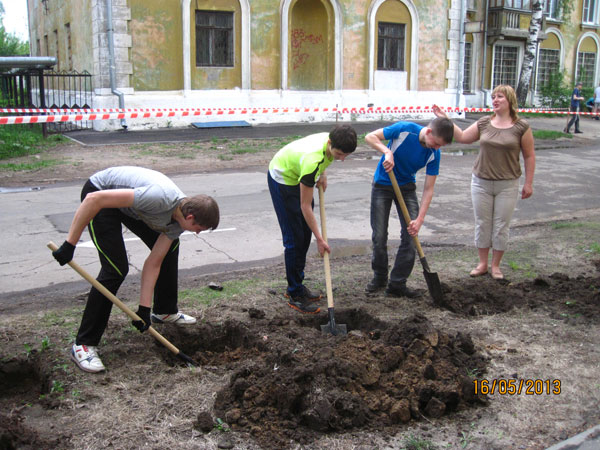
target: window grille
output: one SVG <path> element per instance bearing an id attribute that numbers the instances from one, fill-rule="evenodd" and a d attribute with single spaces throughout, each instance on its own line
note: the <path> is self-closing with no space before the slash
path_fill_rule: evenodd
<path id="1" fill-rule="evenodd" d="M 518 53 L 518 48 L 514 46 L 502 45 L 496 45 L 494 52 L 493 81 L 493 88 L 501 84 L 509 85 L 516 89 L 517 81 Z"/>
<path id="2" fill-rule="evenodd" d="M 378 27 L 378 51 L 377 70 L 403 71 L 405 66 L 404 62 L 405 32 L 406 25 L 404 24 L 379 22 Z"/>
<path id="3" fill-rule="evenodd" d="M 232 67 L 234 50 L 233 39 L 233 12 L 224 12 L 196 10 L 196 66 L 209 66 Z"/>

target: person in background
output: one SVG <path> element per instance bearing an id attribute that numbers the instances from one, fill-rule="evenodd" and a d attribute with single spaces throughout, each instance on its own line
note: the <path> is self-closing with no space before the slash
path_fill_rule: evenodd
<path id="1" fill-rule="evenodd" d="M 581 93 L 582 84 L 581 82 L 577 82 L 571 96 L 570 112 L 574 113 L 567 118 L 567 125 L 563 132 L 570 134 L 570 128 L 574 123 L 575 127 L 575 133 L 584 133 L 579 129 L 581 102 L 585 100 Z"/>
<path id="2" fill-rule="evenodd" d="M 518 116 L 517 98 L 514 89 L 507 85 L 499 85 L 492 92 L 493 115 L 481 118 L 463 131 L 455 124 L 454 137 L 457 142 L 468 144 L 480 140 L 480 151 L 474 164 L 471 183 L 471 191 L 475 220 L 475 244 L 478 250 L 479 262 L 469 275 L 473 277 L 481 276 L 488 273 L 489 250 L 492 249 L 491 272 L 492 279 L 500 280 L 504 278 L 500 264 L 508 243 L 510 222 L 517 203 L 519 190 L 519 181 L 521 174 L 520 155 L 523 155 L 525 175 L 521 198 L 526 199 L 532 196 L 535 164 L 534 138 L 529 124 Z M 438 109 L 434 111 L 438 117 L 446 117 L 445 113 Z"/>
<path id="3" fill-rule="evenodd" d="M 599 117 L 600 111 L 600 84 L 595 88 L 593 97 L 594 103 L 593 111 L 595 120 L 600 120 L 600 115 Z"/>

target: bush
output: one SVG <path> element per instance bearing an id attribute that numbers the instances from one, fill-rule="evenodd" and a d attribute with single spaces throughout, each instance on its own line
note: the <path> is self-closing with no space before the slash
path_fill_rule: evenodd
<path id="1" fill-rule="evenodd" d="M 570 105 L 570 99 L 573 87 L 571 87 L 565 82 L 563 73 L 559 71 L 555 71 L 550 74 L 548 82 L 540 87 L 539 92 L 539 97 L 541 104 L 541 106 L 549 108 L 568 108 Z"/>
<path id="2" fill-rule="evenodd" d="M 51 135 L 46 138 L 43 137 L 41 125 L 23 125 L 0 125 L 0 160 L 41 153 L 45 149 L 50 148 L 66 139 L 59 135 Z"/>

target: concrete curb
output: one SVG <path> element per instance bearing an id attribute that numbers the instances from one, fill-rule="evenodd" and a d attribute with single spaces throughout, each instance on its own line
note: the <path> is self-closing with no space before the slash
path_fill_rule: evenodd
<path id="1" fill-rule="evenodd" d="M 596 450 L 600 449 L 600 424 L 590 429 L 568 439 L 552 446 L 545 450 Z"/>

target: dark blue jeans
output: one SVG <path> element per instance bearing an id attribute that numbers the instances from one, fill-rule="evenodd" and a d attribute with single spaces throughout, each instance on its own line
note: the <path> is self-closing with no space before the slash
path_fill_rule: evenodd
<path id="1" fill-rule="evenodd" d="M 370 216 L 372 232 L 372 245 L 373 249 L 372 266 L 375 278 L 382 281 L 388 279 L 388 255 L 387 248 L 389 219 L 392 202 L 395 203 L 401 226 L 401 241 L 389 279 L 389 286 L 396 287 L 405 283 L 412 271 L 415 260 L 415 248 L 413 239 L 408 233 L 406 223 L 392 187 L 373 183 L 372 187 Z M 416 192 L 416 187 L 414 183 L 409 183 L 400 187 L 402 192 L 403 198 L 412 220 L 418 216 L 419 208 Z"/>
<path id="2" fill-rule="evenodd" d="M 303 292 L 304 271 L 306 260 L 312 237 L 312 232 L 308 226 L 301 211 L 300 194 L 300 185 L 289 186 L 278 183 L 268 173 L 268 184 L 271 197 L 281 230 L 283 241 L 287 283 L 288 283 L 287 291 L 290 296 L 296 296 Z M 314 200 L 312 206 L 314 207 Z"/>
<path id="3" fill-rule="evenodd" d="M 579 107 L 572 107 L 571 105 L 570 110 L 572 112 L 576 112 L 576 114 L 573 114 L 570 119 L 567 126 L 567 130 L 568 132 L 570 128 L 574 123 L 575 127 L 575 130 L 580 132 L 579 127 Z"/>

